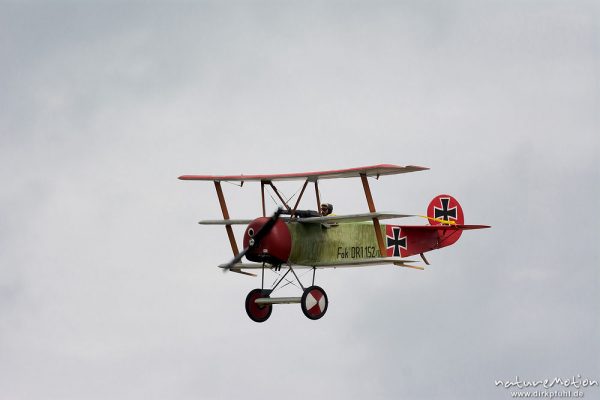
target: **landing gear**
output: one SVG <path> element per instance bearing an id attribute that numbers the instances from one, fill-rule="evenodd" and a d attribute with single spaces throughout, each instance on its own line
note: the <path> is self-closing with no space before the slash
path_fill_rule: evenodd
<path id="1" fill-rule="evenodd" d="M 318 286 L 310 286 L 304 290 L 301 300 L 301 307 L 302 311 L 306 317 L 312 320 L 316 320 L 323 317 L 328 307 L 328 299 L 324 290 Z"/>
<path id="2" fill-rule="evenodd" d="M 269 298 L 270 291 L 256 288 L 249 292 L 246 298 L 245 305 L 246 312 L 250 319 L 256 322 L 263 322 L 267 320 L 270 316 L 272 311 L 272 304 L 257 304 L 256 300 L 265 298 Z"/>
<path id="3" fill-rule="evenodd" d="M 314 285 L 315 271 L 313 267 L 312 286 L 305 288 L 291 266 L 288 266 L 288 269 L 273 286 L 272 289 L 264 289 L 264 271 L 265 267 L 263 264 L 262 275 L 262 288 L 250 291 L 246 298 L 245 308 L 248 315 L 254 322 L 264 322 L 270 317 L 273 304 L 289 304 L 300 303 L 302 311 L 306 317 L 312 320 L 316 320 L 323 317 L 328 307 L 328 299 L 324 290 L 320 287 Z M 280 284 L 285 279 L 286 283 L 281 287 L 292 284 L 298 287 L 302 290 L 302 297 L 281 297 L 271 298 L 270 295 Z M 293 275 L 297 284 L 292 280 L 285 278 L 290 271 Z M 272 270 L 277 272 L 281 269 L 281 265 L 271 267 Z"/>

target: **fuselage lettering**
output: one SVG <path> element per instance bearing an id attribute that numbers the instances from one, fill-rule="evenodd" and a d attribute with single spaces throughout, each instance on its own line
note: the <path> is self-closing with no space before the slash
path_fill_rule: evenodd
<path id="1" fill-rule="evenodd" d="M 343 259 L 348 258 L 348 250 L 347 248 L 339 247 L 337 249 L 337 257 L 338 259 L 342 258 Z"/>
<path id="2" fill-rule="evenodd" d="M 353 246 L 355 247 L 351 247 L 351 258 L 356 258 L 360 259 L 363 258 L 363 248 L 359 246 Z"/>
<path id="3" fill-rule="evenodd" d="M 375 258 L 381 256 L 379 251 L 376 247 L 372 246 L 359 246 L 343 247 L 339 246 L 341 247 L 337 247 L 336 259 L 347 259 L 349 258 L 354 259 Z"/>

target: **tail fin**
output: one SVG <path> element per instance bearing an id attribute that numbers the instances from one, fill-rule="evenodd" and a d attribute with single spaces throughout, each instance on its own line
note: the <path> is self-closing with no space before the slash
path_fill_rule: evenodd
<path id="1" fill-rule="evenodd" d="M 443 194 L 435 197 L 429 204 L 427 211 L 427 215 L 431 225 L 439 225 L 444 223 L 457 224 L 462 225 L 464 222 L 464 216 L 462 208 L 456 199 L 449 195 Z"/>
<path id="2" fill-rule="evenodd" d="M 396 256 L 406 257 L 423 253 L 451 245 L 457 242 L 461 235 L 463 230 L 490 228 L 486 225 L 464 225 L 464 216 L 462 208 L 456 199 L 449 195 L 443 194 L 435 197 L 429 204 L 426 218 L 430 221 L 430 225 L 402 226 L 386 225 L 387 257 Z"/>
<path id="3" fill-rule="evenodd" d="M 428 206 L 427 215 L 431 225 L 464 225 L 464 214 L 461 206 L 456 199 L 449 195 L 445 194 L 441 194 L 432 199 Z M 438 231 L 439 237 L 439 248 L 454 244 L 460 237 L 462 233 L 462 229 L 449 231 L 445 230 Z"/>

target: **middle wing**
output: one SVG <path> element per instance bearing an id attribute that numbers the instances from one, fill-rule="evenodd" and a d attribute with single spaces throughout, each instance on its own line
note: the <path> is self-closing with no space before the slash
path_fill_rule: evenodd
<path id="1" fill-rule="evenodd" d="M 399 218 L 414 217 L 415 215 L 390 212 L 374 212 L 370 213 L 366 213 L 342 215 L 315 217 L 301 218 L 293 219 L 293 221 L 300 223 L 338 223 L 357 222 L 372 221 L 373 218 L 384 219 L 392 219 Z M 197 223 L 204 225 L 247 225 L 253 220 L 247 219 L 231 219 L 227 220 L 221 219 L 215 220 L 202 220 Z M 291 221 L 289 217 L 279 217 L 287 222 Z"/>
<path id="2" fill-rule="evenodd" d="M 372 221 L 373 218 L 384 219 L 390 219 L 412 217 L 416 215 L 403 214 L 390 212 L 373 212 L 367 213 L 341 215 L 315 217 L 301 218 L 297 219 L 297 222 L 302 223 L 333 223 L 356 222 Z"/>

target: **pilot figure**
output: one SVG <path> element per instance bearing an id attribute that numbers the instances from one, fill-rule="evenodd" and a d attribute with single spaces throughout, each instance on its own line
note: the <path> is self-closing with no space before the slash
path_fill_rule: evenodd
<path id="1" fill-rule="evenodd" d="M 327 216 L 332 214 L 333 209 L 333 205 L 329 203 L 322 203 L 320 206 L 320 212 L 321 216 Z"/>

